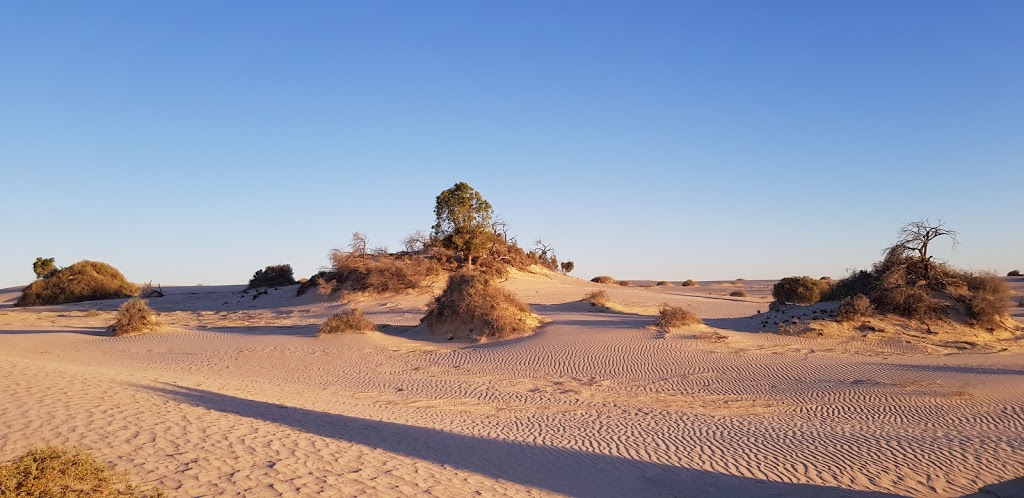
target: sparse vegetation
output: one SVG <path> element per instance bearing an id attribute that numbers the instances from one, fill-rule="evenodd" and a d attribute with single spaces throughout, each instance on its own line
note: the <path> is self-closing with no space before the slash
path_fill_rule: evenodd
<path id="1" fill-rule="evenodd" d="M 610 297 L 606 291 L 595 291 L 588 294 L 584 297 L 584 300 L 594 306 L 606 307 L 610 302 Z"/>
<path id="2" fill-rule="evenodd" d="M 156 319 L 156 314 L 143 299 L 137 298 L 131 298 L 124 302 L 119 308 L 115 322 L 111 327 L 115 336 L 133 335 L 156 330 L 159 325 Z"/>
<path id="3" fill-rule="evenodd" d="M 836 320 L 842 322 L 850 322 L 870 316 L 874 313 L 874 309 L 868 297 L 862 294 L 843 298 L 840 302 L 836 312 Z"/>
<path id="4" fill-rule="evenodd" d="M 740 290 L 736 290 L 729 293 L 729 296 L 734 297 L 749 297 L 749 295 L 746 291 Z"/>
<path id="5" fill-rule="evenodd" d="M 89 454 L 77 448 L 46 447 L 34 449 L 14 460 L 0 466 L 0 497 L 37 498 L 154 498 L 166 496 L 163 492 L 142 488 L 132 482 L 125 473 L 104 465 Z"/>
<path id="6" fill-rule="evenodd" d="M 684 308 L 665 304 L 660 308 L 659 315 L 656 325 L 662 328 L 667 329 L 696 325 L 702 325 L 703 321 L 694 313 Z"/>
<path id="7" fill-rule="evenodd" d="M 560 268 L 562 273 L 567 275 L 574 270 L 575 266 L 573 261 L 565 261 L 560 264 Z"/>
<path id="8" fill-rule="evenodd" d="M 591 281 L 595 283 L 606 284 L 615 284 L 615 279 L 609 276 L 601 275 L 603 276 L 598 276 L 591 279 Z"/>
<path id="9" fill-rule="evenodd" d="M 42 279 L 46 278 L 56 271 L 57 269 L 55 265 L 55 258 L 47 258 L 37 257 L 33 265 L 33 271 L 35 274 L 37 279 Z"/>
<path id="10" fill-rule="evenodd" d="M 421 288 L 427 284 L 430 277 L 437 275 L 442 271 L 440 265 L 431 259 L 420 256 L 404 256 L 384 253 L 380 254 L 359 254 L 337 250 L 331 252 L 332 271 L 320 276 L 318 286 L 330 286 L 338 290 L 379 294 L 394 293 Z"/>
<path id="11" fill-rule="evenodd" d="M 318 330 L 318 336 L 351 332 L 376 331 L 377 329 L 374 323 L 365 317 L 362 308 L 353 308 L 333 315 L 327 318 Z"/>
<path id="12" fill-rule="evenodd" d="M 632 287 L 633 285 L 634 284 L 630 281 L 627 281 L 623 280 L 625 281 L 617 281 L 618 285 L 625 287 Z"/>
<path id="13" fill-rule="evenodd" d="M 831 286 L 830 282 L 821 280 L 814 279 L 808 276 L 793 276 L 782 279 L 773 286 L 772 295 L 779 303 L 802 304 L 813 304 L 819 302 L 824 294 Z"/>
<path id="14" fill-rule="evenodd" d="M 155 287 L 153 286 L 151 281 L 145 283 L 142 287 L 139 294 L 141 298 L 164 297 L 165 295 L 161 285 L 159 284 Z"/>
<path id="15" fill-rule="evenodd" d="M 656 284 L 656 286 L 671 286 L 675 285 L 671 282 L 667 281 L 658 281 Z"/>
<path id="16" fill-rule="evenodd" d="M 698 286 L 699 284 L 695 281 L 691 279 L 687 279 L 681 283 L 681 286 L 685 286 L 687 287 L 694 286 Z"/>
<path id="17" fill-rule="evenodd" d="M 433 333 L 451 337 L 462 336 L 477 339 L 495 338 L 500 339 L 522 336 L 532 333 L 540 324 L 539 318 L 531 311 L 529 307 L 510 292 L 501 288 L 490 278 L 481 274 L 464 270 L 451 276 L 445 289 L 429 306 L 427 314 L 423 320 Z"/>
<path id="18" fill-rule="evenodd" d="M 294 279 L 294 273 L 290 264 L 283 264 L 268 266 L 264 269 L 257 271 L 250 280 L 246 290 L 264 287 L 278 287 L 294 285 L 298 282 Z"/>
<path id="19" fill-rule="evenodd" d="M 1018 277 L 1022 276 L 1022 274 L 1020 270 L 1015 269 L 1007 273 L 1008 278 L 1009 277 Z"/>
<path id="20" fill-rule="evenodd" d="M 51 305 L 135 296 L 139 291 L 138 287 L 131 283 L 115 268 L 105 263 L 85 260 L 53 272 L 46 277 L 35 281 L 24 289 L 15 306 L 30 306 Z"/>

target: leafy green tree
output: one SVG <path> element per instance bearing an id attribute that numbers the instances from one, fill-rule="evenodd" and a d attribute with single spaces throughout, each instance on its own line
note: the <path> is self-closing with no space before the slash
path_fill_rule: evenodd
<path id="1" fill-rule="evenodd" d="M 45 278 L 56 271 L 55 258 L 47 258 L 37 257 L 33 265 L 33 270 L 38 280 Z"/>
<path id="2" fill-rule="evenodd" d="M 491 204 L 483 198 L 481 194 L 464 182 L 460 182 L 440 193 L 436 198 L 435 211 L 436 221 L 432 228 L 432 236 L 444 246 L 463 256 L 469 265 L 472 265 L 472 257 L 481 255 L 489 246 L 489 236 L 493 234 L 491 223 L 493 212 Z"/>

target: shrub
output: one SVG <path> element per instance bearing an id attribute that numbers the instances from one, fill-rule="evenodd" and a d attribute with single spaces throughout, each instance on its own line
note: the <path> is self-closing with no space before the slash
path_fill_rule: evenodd
<path id="1" fill-rule="evenodd" d="M 105 263 L 85 260 L 56 271 L 46 278 L 35 281 L 24 289 L 15 306 L 29 306 L 50 305 L 129 297 L 138 293 L 138 287 L 131 283 L 115 268 Z"/>
<path id="2" fill-rule="evenodd" d="M 683 286 L 698 286 L 699 284 L 695 281 L 691 279 L 688 279 L 680 284 Z"/>
<path id="3" fill-rule="evenodd" d="M 565 261 L 560 264 L 560 269 L 563 274 L 569 274 L 574 270 L 575 266 L 573 261 Z"/>
<path id="4" fill-rule="evenodd" d="M 365 317 L 361 308 L 354 308 L 333 315 L 327 318 L 318 330 L 318 336 L 349 332 L 372 331 L 376 331 L 377 329 L 374 323 Z"/>
<path id="5" fill-rule="evenodd" d="M 101 497 L 108 498 L 152 498 L 165 496 L 163 492 L 142 488 L 130 481 L 126 474 L 106 466 L 87 453 L 77 448 L 67 449 L 52 447 L 34 449 L 14 460 L 0 466 L 0 497 L 49 498 Z"/>
<path id="6" fill-rule="evenodd" d="M 599 306 L 606 307 L 610 302 L 610 298 L 607 292 L 603 291 L 597 291 L 587 294 L 584 298 L 584 300 L 594 306 Z"/>
<path id="7" fill-rule="evenodd" d="M 463 271 L 450 277 L 444 291 L 431 302 L 426 315 L 423 320 L 433 333 L 453 337 L 457 335 L 478 339 L 495 338 L 501 339 L 527 335 L 533 332 L 540 324 L 539 318 L 533 314 L 528 305 L 519 300 L 515 295 L 501 288 L 490 278 L 475 272 Z"/>
<path id="8" fill-rule="evenodd" d="M 804 304 L 813 304 L 820 301 L 823 295 L 828 289 L 830 285 L 827 281 L 817 280 L 807 276 L 793 277 L 783 278 L 773 286 L 772 295 L 779 303 Z"/>
<path id="9" fill-rule="evenodd" d="M 41 279 L 46 278 L 56 271 L 57 269 L 55 265 L 55 258 L 47 258 L 37 257 L 33 265 L 33 271 L 37 279 Z"/>
<path id="10" fill-rule="evenodd" d="M 442 270 L 438 262 L 419 256 L 404 256 L 388 254 L 373 254 L 361 255 L 335 250 L 331 255 L 333 271 L 321 277 L 321 281 L 333 282 L 335 289 L 382 294 L 399 292 L 420 288 L 427 284 L 429 277 L 439 274 Z"/>
<path id="11" fill-rule="evenodd" d="M 657 286 L 672 286 L 675 285 L 668 281 L 660 281 L 655 284 Z"/>
<path id="12" fill-rule="evenodd" d="M 603 275 L 595 277 L 590 280 L 595 283 L 606 284 L 615 284 L 615 279 L 609 276 Z"/>
<path id="13" fill-rule="evenodd" d="M 1007 273 L 1008 278 L 1009 277 L 1018 277 L 1022 276 L 1022 274 L 1020 270 L 1015 269 Z"/>
<path id="14" fill-rule="evenodd" d="M 131 298 L 123 303 L 119 308 L 115 323 L 111 326 L 115 336 L 132 335 L 155 330 L 158 328 L 155 312 L 149 307 L 145 301 L 139 298 Z"/>
<path id="15" fill-rule="evenodd" d="M 623 287 L 632 287 L 633 285 L 633 283 L 629 281 L 619 281 L 618 284 Z"/>
<path id="16" fill-rule="evenodd" d="M 729 293 L 729 296 L 734 297 L 749 297 L 748 293 L 742 290 L 736 290 Z"/>
<path id="17" fill-rule="evenodd" d="M 967 299 L 968 311 L 971 318 L 975 323 L 984 327 L 993 328 L 999 325 L 1000 318 L 1008 312 L 1008 304 L 1012 294 L 1005 281 L 995 275 L 987 274 L 973 275 L 968 279 L 968 289 L 970 294 Z"/>
<path id="18" fill-rule="evenodd" d="M 660 308 L 659 315 L 656 325 L 663 328 L 668 329 L 694 325 L 702 325 L 703 321 L 694 313 L 684 308 L 680 307 L 672 306 L 665 304 Z"/>
<path id="19" fill-rule="evenodd" d="M 253 289 L 263 287 L 278 287 L 294 285 L 298 282 L 295 280 L 292 267 L 288 264 L 268 266 L 264 269 L 257 271 L 250 280 L 246 289 Z"/>
<path id="20" fill-rule="evenodd" d="M 296 296 L 301 296 L 308 292 L 309 290 L 318 288 L 322 280 L 328 273 L 327 271 L 321 271 L 316 274 L 299 282 L 299 285 L 296 291 Z"/>
<path id="21" fill-rule="evenodd" d="M 862 294 L 858 294 L 854 296 L 843 298 L 837 309 L 836 316 L 836 320 L 842 322 L 848 322 L 872 315 L 874 310 L 868 297 Z"/>

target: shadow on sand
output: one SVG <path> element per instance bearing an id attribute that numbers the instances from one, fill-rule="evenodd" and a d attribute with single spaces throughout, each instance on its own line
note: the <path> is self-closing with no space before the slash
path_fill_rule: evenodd
<path id="1" fill-rule="evenodd" d="M 169 385 L 145 388 L 191 405 L 282 425 L 315 435 L 367 446 L 429 462 L 553 492 L 576 496 L 798 496 L 833 497 L 899 496 L 815 485 L 776 482 L 692 469 L 555 447 L 456 434 L 435 429 L 367 419 L 285 406 L 237 397 L 201 389 Z"/>
<path id="2" fill-rule="evenodd" d="M 106 327 L 84 327 L 82 328 L 43 328 L 32 330 L 23 329 L 17 330 L 0 330 L 0 335 L 21 335 L 44 334 L 76 334 L 100 337 L 114 337 L 113 333 L 108 331 Z"/>

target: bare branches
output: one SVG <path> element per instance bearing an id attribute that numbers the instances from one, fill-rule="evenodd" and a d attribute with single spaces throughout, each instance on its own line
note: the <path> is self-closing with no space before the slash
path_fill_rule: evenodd
<path id="1" fill-rule="evenodd" d="M 358 256 L 363 256 L 367 253 L 368 237 L 365 233 L 356 231 L 352 234 L 352 238 L 349 246 L 351 254 Z"/>
<path id="2" fill-rule="evenodd" d="M 901 228 L 895 247 L 900 248 L 904 253 L 911 252 L 917 253 L 917 256 L 926 261 L 931 259 L 928 253 L 929 246 L 933 240 L 942 237 L 949 237 L 955 246 L 959 243 L 957 231 L 947 228 L 941 218 L 934 224 L 927 219 L 923 219 L 908 223 Z"/>
<path id="3" fill-rule="evenodd" d="M 150 281 L 143 285 L 140 291 L 140 296 L 143 298 L 164 297 L 165 295 L 160 284 L 159 283 L 155 289 Z"/>

